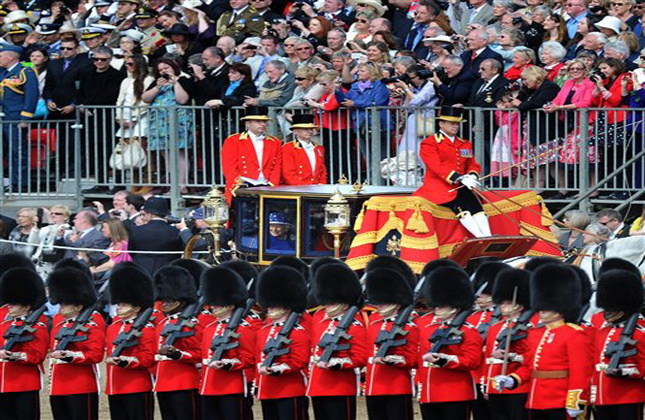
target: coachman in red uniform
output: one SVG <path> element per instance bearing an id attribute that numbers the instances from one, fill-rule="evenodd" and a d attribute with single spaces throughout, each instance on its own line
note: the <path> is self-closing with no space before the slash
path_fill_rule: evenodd
<path id="1" fill-rule="evenodd" d="M 124 262 L 117 265 L 110 276 L 109 287 L 112 304 L 117 304 L 117 317 L 107 330 L 106 351 L 107 378 L 106 391 L 112 420 L 152 420 L 154 413 L 154 401 L 152 391 L 152 379 L 149 369 L 153 366 L 156 349 L 156 338 L 155 327 L 148 318 L 138 332 L 131 333 L 134 323 L 138 323 L 141 312 L 154 306 L 154 290 L 152 280 L 148 274 L 131 263 Z M 128 333 L 132 335 L 127 347 L 118 355 L 113 355 L 117 338 L 127 337 Z"/>
<path id="2" fill-rule="evenodd" d="M 341 262 L 333 264 L 324 264 L 317 272 L 313 282 L 314 295 L 317 301 L 323 308 L 314 317 L 312 328 L 312 360 L 307 391 L 307 395 L 311 397 L 316 420 L 354 420 L 356 416 L 356 397 L 359 393 L 360 370 L 366 364 L 366 327 L 361 320 L 358 312 L 353 318 L 345 331 L 351 338 L 341 338 L 337 344 L 341 346 L 350 346 L 346 349 L 335 351 L 327 363 L 319 360 L 325 349 L 319 345 L 323 336 L 327 334 L 333 335 L 339 324 L 343 321 L 349 306 L 362 307 L 362 290 L 357 274 Z"/>
<path id="3" fill-rule="evenodd" d="M 327 184 L 327 171 L 325 165 L 325 151 L 323 147 L 315 144 L 312 139 L 314 131 L 317 127 L 314 123 L 314 116 L 305 114 L 295 114 L 293 117 L 293 124 L 291 127 L 295 140 L 284 145 L 282 149 L 282 185 L 304 185 Z"/>
<path id="4" fill-rule="evenodd" d="M 41 388 L 43 369 L 42 364 L 47 354 L 49 342 L 49 335 L 44 314 L 33 326 L 33 331 L 24 333 L 23 337 L 32 337 L 29 341 L 17 343 L 10 349 L 6 348 L 7 341 L 4 336 L 10 328 L 19 328 L 24 325 L 25 319 L 31 312 L 41 307 L 46 301 L 44 285 L 41 279 L 35 271 L 27 268 L 12 268 L 4 273 L 0 279 L 0 301 L 7 303 L 7 314 L 0 321 L 0 418 L 5 418 L 19 420 L 31 420 L 40 418 L 40 403 L 39 392 Z"/>
<path id="5" fill-rule="evenodd" d="M 99 363 L 103 360 L 104 354 L 106 329 L 104 320 L 98 312 L 94 311 L 90 318 L 77 332 L 77 337 L 83 337 L 82 341 L 71 342 L 65 350 L 56 350 L 59 343 L 56 337 L 60 330 L 77 326 L 76 319 L 81 313 L 95 304 L 98 299 L 90 277 L 86 272 L 73 268 L 57 268 L 48 277 L 48 285 L 50 300 L 53 304 L 60 304 L 59 314 L 54 317 L 50 340 L 50 368 L 49 375 L 50 401 L 54 420 L 78 419 L 83 420 L 98 420 L 98 401 Z"/>
<path id="6" fill-rule="evenodd" d="M 367 297 L 369 303 L 375 306 L 377 311 L 370 319 L 367 335 L 367 372 L 365 393 L 369 420 L 409 420 L 413 419 L 412 400 L 413 391 L 412 371 L 417 365 L 419 334 L 417 326 L 410 320 L 400 326 L 406 334 L 398 334 L 396 339 L 402 341 L 400 345 L 392 346 L 384 357 L 375 357 L 380 347 L 375 344 L 381 331 L 391 331 L 400 312 L 405 308 L 413 304 L 413 294 L 409 283 L 400 272 L 386 268 L 375 268 L 367 271 L 365 278 Z"/>
<path id="7" fill-rule="evenodd" d="M 478 369 L 482 361 L 482 338 L 474 327 L 463 320 L 455 321 L 469 312 L 474 302 L 474 295 L 468 275 L 463 269 L 452 267 L 438 267 L 430 273 L 423 286 L 423 293 L 426 304 L 434 309 L 434 320 L 420 331 L 419 373 L 421 413 L 424 420 L 436 419 L 440 420 L 463 419 L 470 418 L 471 406 L 476 397 L 472 371 Z"/>
<path id="8" fill-rule="evenodd" d="M 574 270 L 562 264 L 544 264 L 534 271 L 531 278 L 531 307 L 539 313 L 540 322 L 545 326 L 529 333 L 529 353 L 522 366 L 510 375 L 500 375 L 494 378 L 498 390 L 513 389 L 530 381 L 527 406 L 531 420 L 549 420 L 575 418 L 584 414 L 589 398 L 589 390 L 591 378 L 591 353 L 587 335 L 580 326 L 569 322 L 578 319 L 581 307 L 581 292 L 580 281 Z"/>
<path id="9" fill-rule="evenodd" d="M 197 301 L 195 282 L 189 271 L 183 268 L 175 266 L 168 266 L 158 269 L 154 276 L 154 283 L 156 291 L 156 299 L 161 302 L 161 311 L 167 316 L 156 326 L 156 354 L 155 381 L 153 390 L 157 396 L 160 410 L 163 420 L 196 420 L 200 418 L 199 401 L 198 393 L 200 378 L 198 366 L 201 362 L 201 345 L 203 328 L 196 316 L 200 313 L 186 319 L 181 318 L 183 309 Z M 188 335 L 179 338 L 171 345 L 167 343 L 167 336 L 162 335 L 165 326 L 182 324 L 181 332 Z"/>
<path id="10" fill-rule="evenodd" d="M 598 419 L 627 420 L 640 420 L 643 416 L 643 406 L 645 402 L 645 383 L 643 379 L 645 375 L 645 329 L 642 325 L 643 320 L 640 314 L 643 302 L 643 285 L 640 277 L 629 271 L 613 269 L 602 273 L 598 282 L 597 297 L 597 305 L 604 310 L 604 324 L 596 334 L 593 361 L 595 367 L 592 387 L 591 398 L 595 405 Z M 634 355 L 624 356 L 616 355 L 619 360 L 618 365 L 612 368 L 611 360 L 614 355 L 613 349 L 621 339 L 621 334 L 629 321 L 636 322 L 635 330 L 629 335 L 636 343 L 628 343 L 623 350 L 627 352 L 636 351 Z"/>
<path id="11" fill-rule="evenodd" d="M 227 138 L 224 142 L 221 153 L 222 157 L 222 163 L 226 184 L 225 194 L 229 203 L 231 203 L 234 190 L 237 186 L 238 178 L 247 185 L 268 185 L 275 186 L 280 185 L 282 158 L 282 140 L 265 134 L 269 120 L 267 107 L 247 107 L 246 116 L 240 119 L 246 122 L 246 132 L 235 134 Z"/>
<path id="12" fill-rule="evenodd" d="M 217 348 L 212 348 L 213 339 L 224 335 L 234 312 L 243 310 L 247 301 L 248 295 L 244 280 L 233 270 L 220 266 L 208 269 L 203 275 L 201 289 L 207 306 L 214 317 L 214 321 L 205 327 L 202 344 L 202 378 L 200 387 L 202 420 L 240 420 L 248 418 L 248 396 L 251 391 L 248 387 L 244 369 L 254 366 L 255 330 L 244 318 L 230 336 L 227 346 L 232 348 L 224 350 L 218 360 L 213 360 L 214 352 Z"/>
<path id="13" fill-rule="evenodd" d="M 507 359 L 506 374 L 512 374 L 521 367 L 529 352 L 528 337 L 528 331 L 535 327 L 538 321 L 538 317 L 530 308 L 530 273 L 523 270 L 507 268 L 496 277 L 495 284 L 492 294 L 493 302 L 500 307 L 505 320 L 491 326 L 488 333 L 485 349 L 485 367 L 483 371 L 485 380 L 485 392 L 487 396 L 492 419 L 528 420 L 528 413 L 526 405 L 529 388 L 528 382 L 512 390 L 505 389 L 501 392 L 496 389 L 493 378 L 502 374 L 507 342 L 508 332 L 513 331 L 511 336 L 510 349 Z M 512 304 L 515 297 L 515 305 Z"/>
<path id="14" fill-rule="evenodd" d="M 463 110 L 459 108 L 443 107 L 438 118 L 440 131 L 424 140 L 420 147 L 420 156 L 426 168 L 426 172 L 423 185 L 413 194 L 425 198 L 433 203 L 445 206 L 454 211 L 463 226 L 475 237 L 482 237 L 491 236 L 488 220 L 481 204 L 470 190 L 479 187 L 478 177 L 482 169 L 475 159 L 472 144 L 469 140 L 457 138 L 461 123 L 465 121 L 462 117 Z"/>
<path id="15" fill-rule="evenodd" d="M 301 324 L 297 322 L 286 338 L 291 341 L 281 348 L 289 350 L 286 354 L 277 356 L 269 366 L 265 366 L 267 354 L 263 351 L 269 341 L 278 337 L 292 313 L 300 314 L 305 310 L 307 291 L 304 278 L 300 272 L 291 267 L 276 265 L 268 268 L 261 273 L 256 290 L 259 304 L 267 310 L 267 315 L 271 322 L 263 327 L 257 334 L 255 358 L 258 368 L 256 378 L 258 397 L 262 403 L 263 420 L 305 420 L 307 408 L 306 389 L 306 379 L 310 353 L 310 332 Z"/>

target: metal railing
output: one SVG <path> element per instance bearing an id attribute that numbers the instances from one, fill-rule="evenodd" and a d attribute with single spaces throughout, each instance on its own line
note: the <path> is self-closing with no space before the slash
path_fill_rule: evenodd
<path id="1" fill-rule="evenodd" d="M 83 201 L 82 189 L 96 185 L 121 186 L 145 185 L 170 194 L 173 209 L 177 209 L 185 190 L 225 184 L 220 155 L 223 142 L 229 135 L 243 130 L 242 109 L 212 109 L 200 107 L 103 107 L 79 107 L 68 121 L 0 121 L 0 155 L 5 191 L 0 202 L 28 197 L 41 197 L 75 199 L 79 207 Z M 645 109 L 586 109 L 548 114 L 542 110 L 528 111 L 464 108 L 466 121 L 461 126 L 460 137 L 472 139 L 476 160 L 482 164 L 483 174 L 492 174 L 486 184 L 499 189 L 530 189 L 580 195 L 566 209 L 576 206 L 589 207 L 591 197 L 599 190 L 629 193 L 630 201 L 621 201 L 622 206 L 634 200 L 645 183 L 645 164 L 642 129 Z M 335 182 L 343 175 L 351 182 L 366 182 L 373 185 L 421 186 L 425 169 L 420 149 L 421 141 L 435 131 L 437 108 L 378 107 L 365 109 L 341 109 L 331 112 L 316 111 L 316 119 L 320 127 L 316 141 L 325 147 L 329 182 Z M 291 139 L 289 115 L 300 112 L 315 112 L 308 109 L 272 109 L 269 132 L 286 142 Z M 560 200 L 572 202 L 573 198 L 560 196 Z"/>

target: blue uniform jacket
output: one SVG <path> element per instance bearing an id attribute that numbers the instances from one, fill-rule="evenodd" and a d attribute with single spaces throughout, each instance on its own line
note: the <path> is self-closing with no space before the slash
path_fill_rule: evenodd
<path id="1" fill-rule="evenodd" d="M 37 103 L 40 96 L 37 75 L 33 69 L 25 66 L 21 63 L 18 63 L 10 69 L 4 69 L 0 70 L 0 77 L 2 80 L 0 84 L 1 89 L 0 94 L 2 109 L 5 114 L 5 119 L 10 120 L 23 120 L 32 118 L 36 109 Z"/>
<path id="2" fill-rule="evenodd" d="M 371 111 L 366 111 L 364 108 L 372 107 L 387 106 L 389 102 L 389 91 L 386 85 L 379 80 L 376 80 L 368 87 L 363 92 L 358 88 L 358 82 L 353 83 L 349 91 L 345 94 L 340 88 L 336 92 L 336 97 L 339 103 L 349 99 L 354 101 L 354 107 L 353 115 L 354 127 L 357 129 L 366 122 L 367 117 L 367 124 L 371 126 L 371 116 L 366 115 L 371 113 Z M 381 129 L 385 131 L 388 127 L 387 116 L 388 116 L 387 109 L 384 109 L 380 112 L 381 116 Z"/>

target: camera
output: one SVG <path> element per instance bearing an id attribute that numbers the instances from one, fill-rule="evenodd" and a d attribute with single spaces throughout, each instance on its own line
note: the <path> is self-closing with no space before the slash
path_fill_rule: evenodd
<path id="1" fill-rule="evenodd" d="M 171 78 L 171 76 L 167 74 L 165 74 L 165 73 L 161 75 L 162 78 L 166 80 L 170 80 Z"/>
<path id="2" fill-rule="evenodd" d="M 401 81 L 405 83 L 409 83 L 410 81 L 410 77 L 406 74 L 402 74 L 404 75 L 393 77 L 380 79 L 382 83 L 387 84 L 394 83 L 398 81 Z"/>
<path id="3" fill-rule="evenodd" d="M 517 16 L 512 18 L 512 24 L 516 26 L 522 24 L 523 20 L 521 17 L 520 17 Z"/>
<path id="4" fill-rule="evenodd" d="M 437 3 L 437 4 L 441 10 L 447 11 L 449 8 L 450 4 L 448 1 L 442 0 L 438 0 Z"/>
<path id="5" fill-rule="evenodd" d="M 590 80 L 595 83 L 596 83 L 600 80 L 604 80 L 605 79 L 605 75 L 599 70 L 597 69 L 593 71 L 591 77 L 590 75 Z"/>
<path id="6" fill-rule="evenodd" d="M 443 67 L 438 67 L 433 71 L 428 70 L 419 72 L 419 77 L 423 78 L 428 77 L 432 75 L 436 76 L 443 84 L 447 79 L 448 81 L 448 76 L 445 71 Z M 426 73 L 426 72 L 430 74 L 427 76 L 422 75 L 422 73 Z"/>

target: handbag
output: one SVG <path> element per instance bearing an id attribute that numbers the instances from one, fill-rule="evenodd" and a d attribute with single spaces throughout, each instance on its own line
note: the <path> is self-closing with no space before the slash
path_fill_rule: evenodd
<path id="1" fill-rule="evenodd" d="M 109 159 L 109 166 L 113 169 L 122 171 L 134 169 L 140 169 L 146 166 L 147 162 L 147 158 L 146 153 L 137 137 L 129 140 L 123 140 L 118 141 L 120 142 L 115 147 Z"/>
<path id="2" fill-rule="evenodd" d="M 419 110 L 417 110 L 416 115 L 416 136 L 420 138 L 426 138 L 431 135 L 435 133 L 435 117 L 427 117 Z"/>

